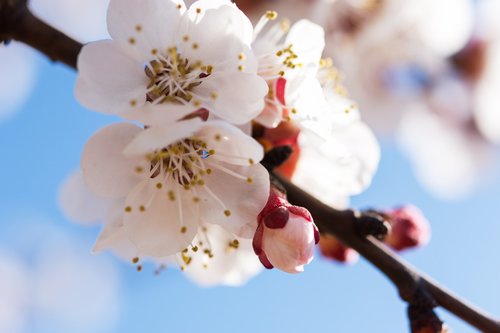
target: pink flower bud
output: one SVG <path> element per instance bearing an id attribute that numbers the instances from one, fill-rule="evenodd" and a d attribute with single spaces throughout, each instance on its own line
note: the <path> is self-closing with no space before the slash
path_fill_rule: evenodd
<path id="1" fill-rule="evenodd" d="M 384 241 L 393 248 L 398 251 L 427 244 L 430 239 L 431 231 L 429 223 L 421 211 L 416 207 L 411 205 L 407 205 L 391 211 L 386 212 L 389 222 L 392 227 L 392 231 L 386 238 Z"/>
<path id="2" fill-rule="evenodd" d="M 314 223 L 310 214 L 305 208 L 291 205 L 283 194 L 273 187 L 271 187 L 270 196 L 266 205 L 259 215 L 258 220 L 259 225 L 255 234 L 253 241 L 254 250 L 265 267 L 269 269 L 275 267 L 289 273 L 298 273 L 304 270 L 303 266 L 309 263 L 313 259 L 314 247 L 319 241 L 319 233 L 317 228 Z"/>
<path id="3" fill-rule="evenodd" d="M 319 248 L 323 256 L 341 263 L 350 264 L 354 264 L 359 259 L 359 254 L 353 249 L 348 247 L 343 243 L 336 238 L 332 236 L 328 235 L 323 235 L 320 240 L 319 244 Z"/>

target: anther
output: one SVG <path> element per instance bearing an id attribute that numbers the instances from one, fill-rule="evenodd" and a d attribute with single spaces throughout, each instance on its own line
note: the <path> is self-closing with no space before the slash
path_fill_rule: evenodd
<path id="1" fill-rule="evenodd" d="M 187 227 L 183 226 L 180 228 L 180 232 L 183 234 L 185 234 L 187 231 Z"/>
<path id="2" fill-rule="evenodd" d="M 126 206 L 124 210 L 126 211 L 124 212 L 130 213 L 132 211 L 132 207 L 130 206 Z"/>
<path id="3" fill-rule="evenodd" d="M 265 13 L 265 17 L 270 20 L 275 20 L 278 16 L 277 12 L 275 11 L 268 11 Z"/>
<path id="4" fill-rule="evenodd" d="M 128 44 L 134 45 L 136 42 L 135 38 L 131 37 L 132 38 L 129 38 L 128 42 L 130 43 Z"/>
<path id="5" fill-rule="evenodd" d="M 231 211 L 229 210 L 225 210 L 224 213 L 225 216 L 228 217 L 231 215 Z"/>

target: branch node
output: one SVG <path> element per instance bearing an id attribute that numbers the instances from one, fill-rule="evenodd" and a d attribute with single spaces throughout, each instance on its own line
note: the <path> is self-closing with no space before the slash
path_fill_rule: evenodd
<path id="1" fill-rule="evenodd" d="M 425 288 L 420 282 L 408 306 L 408 315 L 410 322 L 411 333 L 445 333 L 449 332 L 447 325 L 442 322 L 436 314 L 433 309 L 439 305 L 437 303 L 429 292 Z"/>
<path id="2" fill-rule="evenodd" d="M 355 221 L 355 226 L 357 233 L 363 237 L 372 236 L 380 240 L 381 240 L 390 232 L 391 228 L 389 222 L 385 219 L 383 214 L 373 210 L 369 210 L 367 211 L 361 212 Z"/>
<path id="3" fill-rule="evenodd" d="M 284 163 L 290 156 L 292 154 L 293 150 L 292 146 L 288 145 L 278 146 L 273 148 L 265 154 L 263 159 L 261 163 L 268 171 L 272 171 L 274 168 L 278 167 Z"/>

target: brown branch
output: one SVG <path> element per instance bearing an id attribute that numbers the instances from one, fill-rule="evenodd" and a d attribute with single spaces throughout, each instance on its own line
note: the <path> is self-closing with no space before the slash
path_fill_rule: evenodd
<path id="1" fill-rule="evenodd" d="M 311 213 L 321 233 L 328 233 L 332 234 L 357 251 L 390 279 L 397 288 L 401 298 L 409 304 L 413 304 L 418 293 L 424 288 L 440 306 L 482 331 L 490 333 L 500 332 L 500 323 L 494 319 L 488 314 L 456 296 L 430 278 L 419 272 L 409 264 L 400 258 L 383 244 L 372 237 L 364 238 L 360 237 L 355 227 L 359 214 L 351 210 L 340 211 L 326 205 L 285 179 L 277 176 L 280 181 L 287 191 L 288 200 L 294 204 L 306 207 Z"/>
<path id="2" fill-rule="evenodd" d="M 77 58 L 82 45 L 61 32 L 53 28 L 33 15 L 27 7 L 26 0 L 0 0 L 0 41 L 7 42 L 11 40 L 15 40 L 27 44 L 43 53 L 52 60 L 62 62 L 71 67 L 76 68 Z"/>
<path id="3" fill-rule="evenodd" d="M 287 191 L 290 202 L 307 208 L 313 216 L 321 232 L 333 235 L 357 251 L 391 280 L 398 289 L 400 297 L 410 305 L 409 312 L 414 312 L 415 307 L 421 307 L 422 294 L 426 295 L 429 304 L 424 310 L 431 310 L 435 305 L 439 305 L 480 330 L 489 333 L 500 333 L 500 323 L 487 314 L 451 293 L 430 278 L 421 273 L 400 258 L 379 241 L 372 237 L 361 237 L 356 227 L 361 215 L 353 210 L 340 211 L 322 203 L 320 201 L 286 180 L 277 176 L 280 181 Z M 30 12 L 26 5 L 26 0 L 0 0 L 0 41 L 16 40 L 27 44 L 42 52 L 54 61 L 60 61 L 76 69 L 76 60 L 82 45 L 38 19 Z"/>

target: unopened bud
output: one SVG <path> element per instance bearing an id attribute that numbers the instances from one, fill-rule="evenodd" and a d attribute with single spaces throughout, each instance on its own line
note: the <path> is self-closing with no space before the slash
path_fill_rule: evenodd
<path id="1" fill-rule="evenodd" d="M 276 187 L 272 186 L 267 204 L 259 215 L 258 220 L 259 225 L 253 239 L 253 248 L 264 266 L 269 269 L 275 267 L 286 272 L 293 273 L 303 272 L 304 266 L 313 260 L 314 247 L 319 241 L 319 233 L 317 228 L 314 223 L 310 214 L 305 208 L 291 205 L 283 194 Z"/>
<path id="2" fill-rule="evenodd" d="M 388 220 L 391 225 L 392 229 L 391 233 L 385 238 L 385 242 L 390 246 L 396 250 L 399 251 L 410 248 L 426 245 L 430 239 L 431 231 L 429 223 L 421 211 L 416 207 L 411 205 L 407 205 L 394 210 L 386 212 Z"/>
<path id="3" fill-rule="evenodd" d="M 338 239 L 330 235 L 322 235 L 319 243 L 319 247 L 321 254 L 327 258 L 332 259 L 338 262 L 346 264 L 354 264 L 359 259 L 359 254 L 353 249 L 348 247 Z"/>

